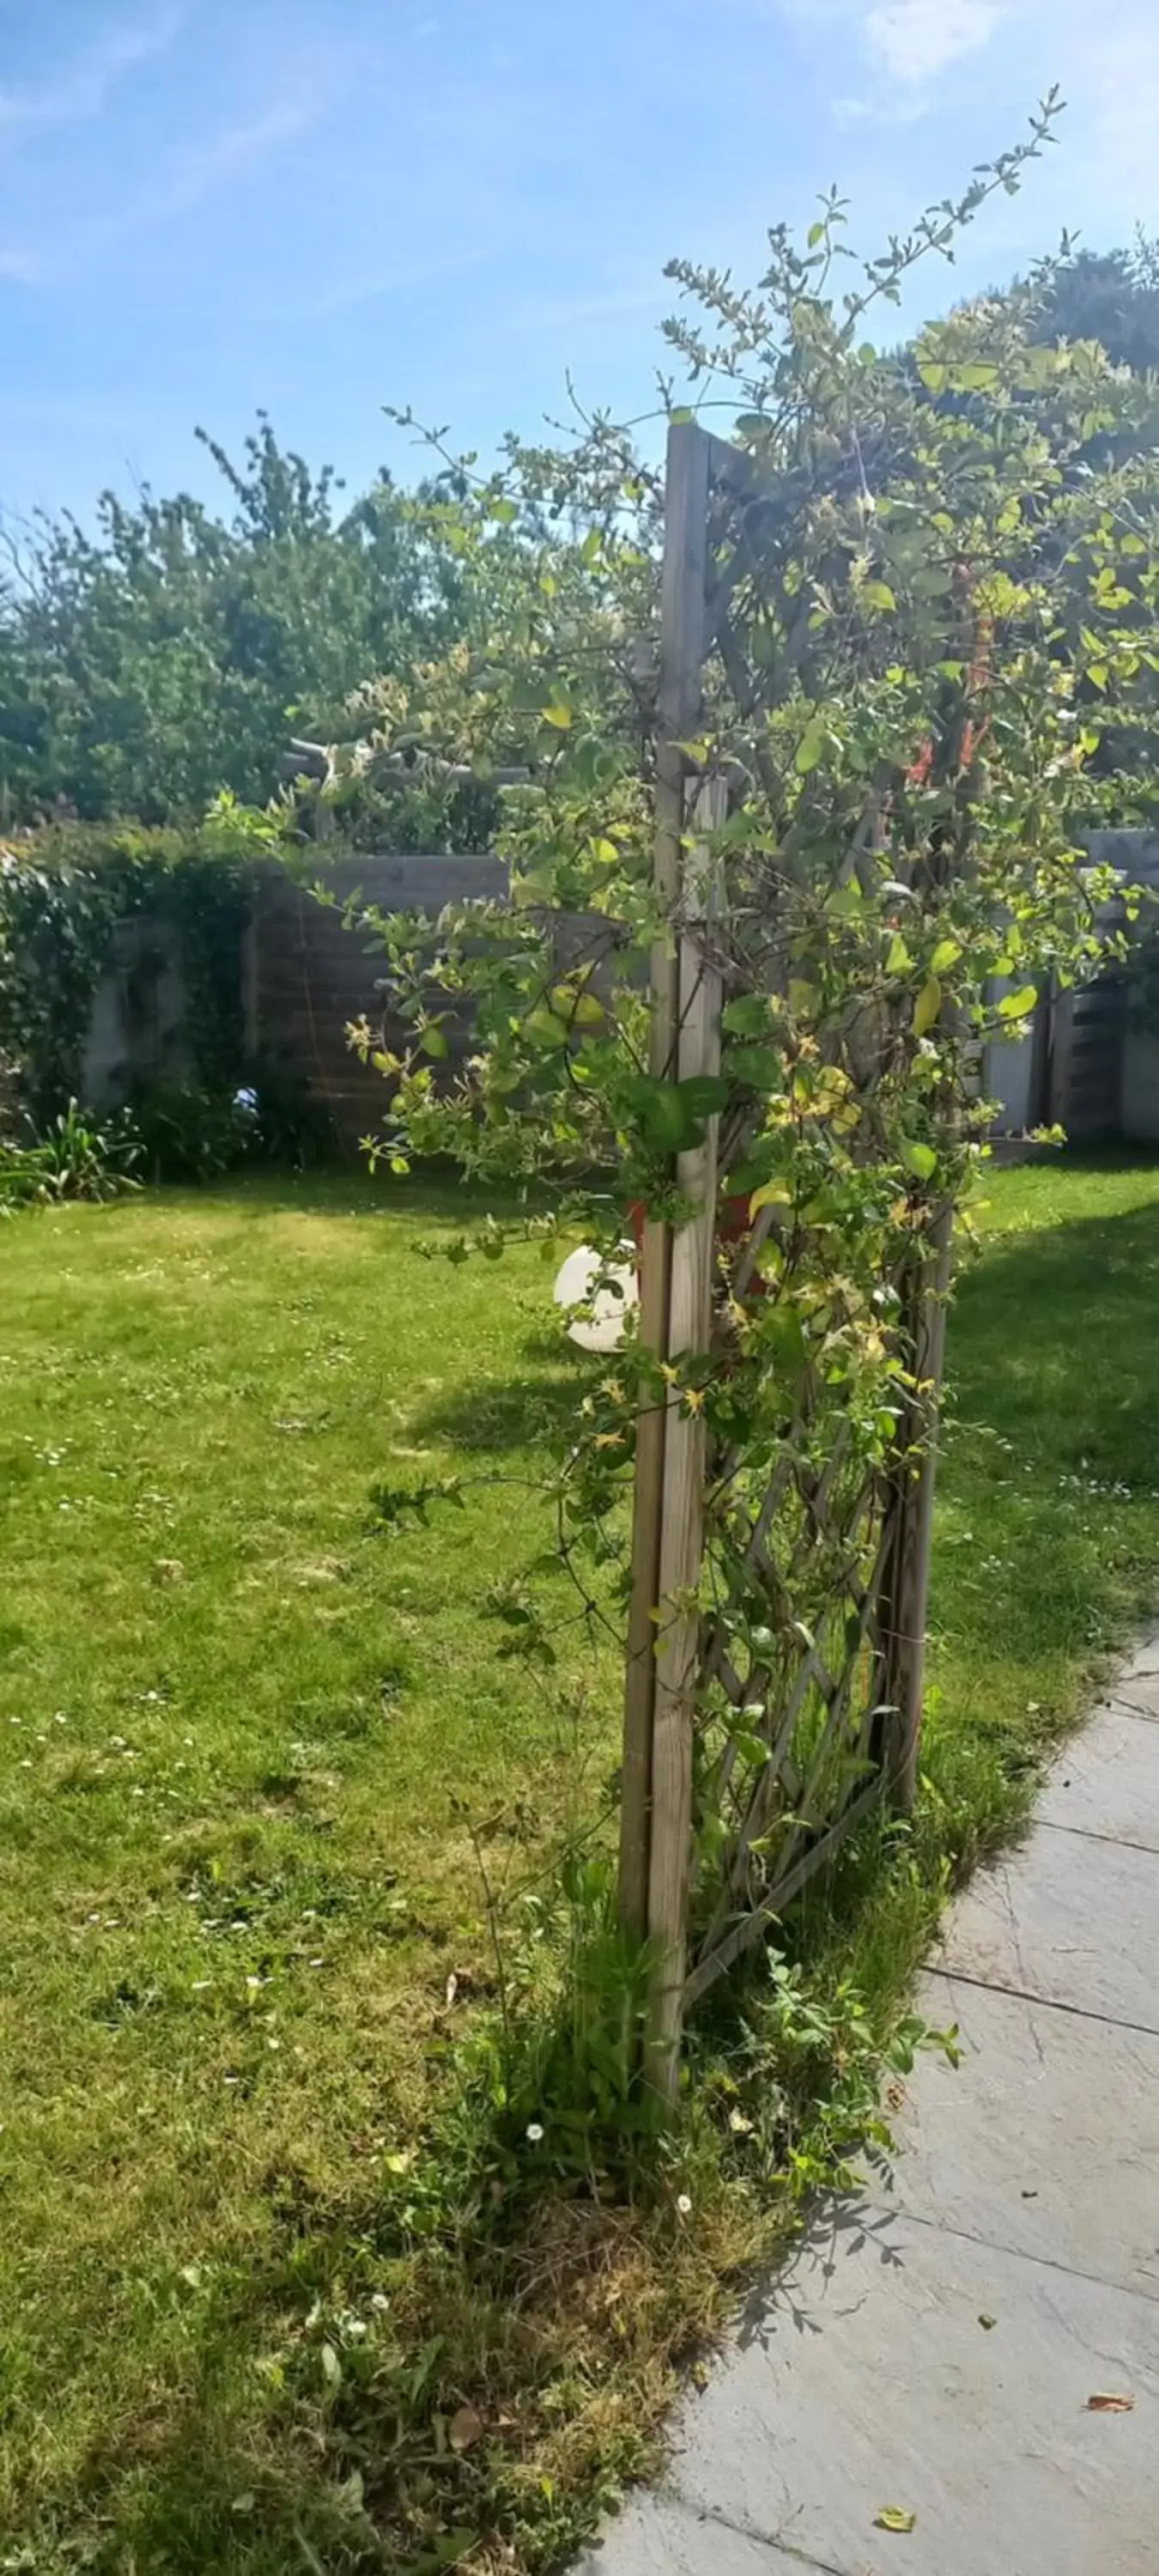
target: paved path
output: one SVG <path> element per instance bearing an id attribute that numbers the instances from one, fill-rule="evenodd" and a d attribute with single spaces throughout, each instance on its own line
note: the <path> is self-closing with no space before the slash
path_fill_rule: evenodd
<path id="1" fill-rule="evenodd" d="M 791 2271 L 753 2308 L 707 2390 L 680 2410 L 673 2459 L 658 2488 L 635 2497 L 582 2567 L 591 2576 L 967 2576 L 1159 2576 L 1159 1632 L 1121 1669 L 1112 1693 L 1054 1768 L 1025 1846 L 976 1881 L 954 1907 L 919 1998 L 931 2021 L 960 2023 L 965 2058 L 957 2073 L 932 2055 L 920 2062 L 900 2121 L 898 2160 L 857 2208 L 842 2207 L 816 2224 Z M 915 2514 L 910 2533 L 876 2526 L 883 2507 Z M 1091 2411 L 1093 2394 L 1130 2396 L 1131 2411 Z"/>

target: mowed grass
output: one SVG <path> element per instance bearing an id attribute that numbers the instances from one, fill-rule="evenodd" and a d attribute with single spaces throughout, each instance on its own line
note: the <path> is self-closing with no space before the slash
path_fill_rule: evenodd
<path id="1" fill-rule="evenodd" d="M 413 2139 L 426 2096 L 428 2051 L 453 2037 L 488 1975 L 475 1831 L 495 1873 L 554 1832 L 576 1777 L 560 1736 L 573 1678 L 565 1636 L 552 1689 L 496 1654 L 505 1631 L 485 1615 L 489 1588 L 545 1539 L 543 1429 L 575 1377 L 551 1332 L 550 1274 L 532 1245 L 458 1270 L 413 1251 L 463 1204 L 451 1190 L 408 1208 L 356 1178 L 61 1209 L 0 1232 L 0 1472 L 4 1560 L 0 1644 L 0 2532 L 146 2473 L 188 2408 L 216 2409 L 236 2427 L 261 2408 L 261 2320 L 222 2327 L 220 2284 L 273 2262 L 313 2190 L 339 2200 Z M 433 1514 L 429 1531 L 375 1536 L 366 1499 L 374 1478 L 405 1486 L 453 1472 L 502 1479 Z M 615 1745 L 594 1739 L 592 1760 L 609 1770 Z M 577 1641 L 574 1677 L 591 1689 L 591 1669 Z"/>
<path id="2" fill-rule="evenodd" d="M 1066 1161 L 1004 1169 L 984 1165 L 976 1191 L 977 1252 L 964 1257 L 948 1332 L 950 1386 L 936 1523 L 925 1753 L 928 1782 L 957 1816 L 949 1837 L 955 1854 L 970 1858 L 1006 1830 L 1037 1776 L 1035 1755 L 1079 1710 L 1110 1649 L 1159 1605 L 1159 1344 L 1151 1325 L 1159 1295 L 1159 1164 Z"/>
<path id="3" fill-rule="evenodd" d="M 594 1807 L 615 1760 L 617 1675 L 569 1628 L 550 1676 L 502 1659 L 487 1596 L 548 1534 L 535 1479 L 586 1370 L 553 1339 L 549 1270 L 532 1245 L 458 1269 L 417 1258 L 414 1241 L 462 1222 L 458 1192 L 391 1193 L 339 1178 L 175 1194 L 19 1219 L 0 1233 L 0 1495 L 5 1540 L 0 1636 L 0 2532 L 29 2568 L 250 2569 L 383 2565 L 353 2503 L 342 2553 L 264 2532 L 264 2483 L 283 2437 L 286 2342 L 314 2333 L 318 2423 L 287 2465 L 296 2493 L 328 2477 L 317 2281 L 370 2325 L 398 2286 L 365 2215 L 426 2122 L 447 2049 L 493 1997 L 478 1852 L 494 1878 L 532 1873 L 568 1814 Z M 940 1884 L 1017 1827 L 1043 1747 L 1077 1710 L 1102 1656 L 1159 1595 L 1159 1169 L 1067 1164 L 985 1174 L 979 1255 L 965 1266 L 949 1331 L 953 1393 L 940 1481 L 924 1793 L 909 1860 L 871 1835 L 826 1909 L 817 1893 L 791 1936 L 820 1962 L 836 1950 L 887 2016 L 928 1933 Z M 670 2227 L 632 2240 L 629 2294 L 614 2248 L 538 2348 L 534 2400 L 502 2382 L 492 2438 L 561 2485 L 631 2457 L 624 2429 L 655 2414 L 674 2350 L 728 2301 L 680 2272 Z M 469 1480 L 464 1508 L 385 1540 L 369 1526 L 367 1488 L 455 1473 Z M 452 2405 L 478 2382 L 457 2383 L 453 2330 L 435 2366 Z M 751 2204 L 733 2230 L 714 2220 L 716 2245 L 753 2243 Z M 586 2412 L 595 2426 L 571 2451 L 556 2437 Z M 344 2210 L 367 2221 L 346 2243 Z"/>

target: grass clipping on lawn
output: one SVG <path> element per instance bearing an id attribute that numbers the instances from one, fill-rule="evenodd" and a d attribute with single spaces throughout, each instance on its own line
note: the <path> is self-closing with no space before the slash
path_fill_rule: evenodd
<path id="1" fill-rule="evenodd" d="M 7 1585 L 0 1615 L 0 2179 L 0 2524 L 16 2566 L 241 2570 L 547 2567 L 646 2461 L 680 2364 L 712 2344 L 747 2272 L 779 2251 L 810 2183 L 852 2154 L 874 2111 L 879 2062 L 948 1880 L 1018 1826 L 1045 1746 L 1074 1712 L 1101 1657 L 1154 1600 L 1159 1514 L 1147 1433 L 1158 1391 L 1159 1171 L 1063 1164 L 993 1174 L 950 1326 L 951 1404 L 941 1473 L 923 1794 L 912 1835 L 872 1831 L 785 1930 L 795 1967 L 757 1986 L 742 2021 L 700 2032 L 687 2115 L 646 2202 L 578 2171 L 553 2182 L 534 2138 L 499 2137 L 480 2043 L 499 2004 L 476 1851 L 511 1897 L 511 1941 L 526 1938 L 517 1891 L 550 1888 L 559 1840 L 604 1809 L 617 1756 L 615 1656 L 593 1666 L 580 1631 L 549 1682 L 502 1658 L 489 1600 L 547 1535 L 536 1479 L 585 1368 L 550 1337 L 550 1276 L 529 1244 L 496 1267 L 418 1262 L 414 1238 L 463 1223 L 462 1193 L 377 1192 L 351 1179 L 255 1184 L 19 1218 L 6 1232 L 0 1382 Z M 386 1543 L 367 1526 L 369 1484 L 462 1474 L 503 1480 Z M 547 1907 L 538 1972 L 550 1982 L 562 1928 Z"/>

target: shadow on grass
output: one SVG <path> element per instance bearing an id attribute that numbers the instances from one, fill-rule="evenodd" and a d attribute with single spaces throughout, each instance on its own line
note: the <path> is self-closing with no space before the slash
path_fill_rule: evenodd
<path id="1" fill-rule="evenodd" d="M 572 1349 L 559 1335 L 546 1331 L 529 1334 L 521 1346 L 530 1366 L 509 1378 L 482 1378 L 472 1385 L 458 1385 L 409 1415 L 410 1433 L 419 1441 L 446 1446 L 475 1455 L 503 1455 L 521 1451 L 562 1448 L 578 1423 L 579 1409 L 591 1381 L 591 1361 Z"/>
<path id="2" fill-rule="evenodd" d="M 858 1836 L 829 1880 L 810 1888 L 786 1930 L 793 1952 L 851 1974 L 870 2002 L 892 2010 L 930 1945 L 944 1888 L 1017 1837 L 1029 1819 L 1045 1758 L 1088 1702 L 1116 1648 L 1156 1609 L 1159 1592 L 1159 1213 L 1159 1203 L 992 1239 L 961 1277 L 949 1320 L 947 1416 L 938 1479 L 921 1794 L 912 1827 L 880 1814 Z"/>
<path id="3" fill-rule="evenodd" d="M 158 1182 L 108 1201 L 85 1203 L 89 1214 L 110 1224 L 141 1208 L 192 1210 L 226 1206 L 236 1215 L 256 1220 L 274 1213 L 343 1214 L 357 1218 L 391 1216 L 445 1223 L 459 1230 L 468 1229 L 490 1214 L 513 1223 L 550 1205 L 550 1195 L 542 1189 L 517 1200 L 459 1177 L 451 1169 L 425 1172 L 401 1179 L 383 1172 L 372 1176 L 361 1162 L 332 1162 L 295 1171 L 259 1166 L 210 1175 L 203 1181 Z"/>
<path id="4" fill-rule="evenodd" d="M 992 1238 L 961 1280 L 948 1335 L 952 1395 L 941 1471 L 932 1610 L 935 1637 L 924 1793 L 913 1829 L 877 1819 L 827 1884 L 811 1889 L 785 1936 L 819 1975 L 848 1973 L 883 2018 L 895 2007 L 929 1939 L 944 1881 L 1011 1834 L 1027 1812 L 1042 1751 L 1075 1710 L 1098 1660 L 1154 1602 L 1159 1578 L 1159 1204 Z M 390 2524 L 389 2474 L 411 2476 L 436 2529 L 477 2528 L 484 2444 L 459 2457 L 426 2441 L 414 2467 L 399 2442 L 400 2404 L 379 2385 L 349 2428 L 311 2344 L 309 2396 L 269 2427 L 265 2467 L 250 2457 L 217 2361 L 223 2348 L 262 2344 L 284 2314 L 300 2317 L 336 2274 L 355 2282 L 383 2223 L 373 2204 L 330 2213 L 303 2204 L 280 2212 L 279 2257 L 207 2323 L 198 2402 L 137 2477 L 103 2567 L 123 2566 L 132 2540 L 138 2566 L 212 2567 L 229 2576 L 276 2576 L 298 2565 L 379 2570 L 391 2562 L 360 2521 L 345 2481 L 364 2472 L 368 2499 Z M 539 1376 L 540 1337 L 524 1346 L 528 1372 L 430 1406 L 415 1429 L 479 1452 L 532 1445 L 539 1425 L 570 1420 L 587 1371 L 580 1359 Z M 445 2328 L 447 2357 L 432 2365 L 430 2409 L 448 2412 L 481 2383 L 481 2352 L 512 2306 L 473 2275 L 469 2307 L 456 2309 L 457 2284 L 448 2289 L 445 2313 L 412 2322 L 404 2368 Z M 531 2382 L 536 2356 L 508 2353 L 516 2414 L 521 2367 Z M 285 2477 L 270 2468 L 270 2453 L 284 2454 Z M 45 2560 L 45 2576 L 76 2560 Z M 462 2349 L 468 2312 L 474 2352 Z"/>

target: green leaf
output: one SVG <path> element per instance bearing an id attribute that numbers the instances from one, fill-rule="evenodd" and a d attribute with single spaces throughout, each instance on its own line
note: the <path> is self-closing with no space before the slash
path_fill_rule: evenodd
<path id="1" fill-rule="evenodd" d="M 795 766 L 798 773 L 804 775 L 811 773 L 819 764 L 828 739 L 828 729 L 824 716 L 817 714 L 810 719 L 798 745 L 795 758 Z"/>
<path id="2" fill-rule="evenodd" d="M 862 586 L 860 596 L 865 605 L 887 612 L 895 611 L 897 606 L 895 593 L 888 583 L 879 579 L 871 579 Z"/>
<path id="3" fill-rule="evenodd" d="M 569 1033 L 567 1024 L 553 1011 L 545 1005 L 540 1005 L 532 1010 L 523 1024 L 523 1035 L 535 1045 L 547 1048 L 560 1048 L 567 1045 Z"/>
<path id="4" fill-rule="evenodd" d="M 773 1046 L 750 1044 L 729 1048 L 727 1056 L 728 1072 L 732 1078 L 760 1091 L 773 1092 L 780 1090 L 784 1077 L 784 1065 L 781 1057 Z"/>
<path id="5" fill-rule="evenodd" d="M 824 219 L 820 219 L 813 222 L 808 231 L 807 240 L 808 249 L 815 249 L 825 236 L 826 226 Z"/>
<path id="6" fill-rule="evenodd" d="M 437 1023 L 431 1022 L 420 1030 L 420 1044 L 424 1053 L 433 1059 L 440 1060 L 446 1059 L 449 1054 L 449 1043 L 443 1030 Z"/>
<path id="7" fill-rule="evenodd" d="M 794 1378 L 800 1374 L 806 1360 L 806 1348 L 801 1318 L 796 1306 L 788 1303 L 769 1304 L 761 1318 L 760 1335 L 762 1343 L 779 1374 Z"/>
<path id="8" fill-rule="evenodd" d="M 917 1141 L 905 1141 L 900 1148 L 900 1159 L 904 1167 L 917 1179 L 925 1181 L 931 1178 L 937 1167 L 937 1155 L 935 1149 L 928 1144 Z"/>
<path id="9" fill-rule="evenodd" d="M 894 933 L 886 960 L 886 972 L 891 976 L 900 976 L 905 974 L 913 963 L 911 952 L 900 933 Z"/>
<path id="10" fill-rule="evenodd" d="M 729 1090 L 728 1082 L 720 1075 L 699 1075 L 683 1079 L 676 1086 L 679 1097 L 687 1113 L 698 1121 L 720 1113 L 727 1105 Z"/>
<path id="11" fill-rule="evenodd" d="M 767 1031 L 769 1023 L 769 1003 L 765 996 L 755 994 L 744 994 L 733 999 L 726 1005 L 722 1014 L 722 1027 L 726 1033 L 740 1037 L 760 1037 Z"/>
<path id="12" fill-rule="evenodd" d="M 638 1117 L 647 1142 L 660 1153 L 677 1153 L 702 1142 L 705 1120 L 723 1109 L 728 1099 L 728 1085 L 721 1076 L 693 1076 L 680 1083 L 667 1082 L 648 1076 L 636 1076 L 625 1087 L 626 1098 Z"/>
<path id="13" fill-rule="evenodd" d="M 1035 985 L 1029 984 L 1003 997 L 998 1004 L 998 1015 L 1007 1021 L 1015 1021 L 1025 1017 L 1036 1008 L 1038 993 Z"/>
<path id="14" fill-rule="evenodd" d="M 938 978 L 932 974 L 923 985 L 915 1001 L 912 1023 L 914 1034 L 922 1038 L 935 1026 L 942 1004 L 942 987 Z"/>
<path id="15" fill-rule="evenodd" d="M 945 938 L 938 943 L 934 950 L 931 962 L 932 975 L 939 976 L 953 966 L 962 954 L 960 943 L 952 938 Z"/>

